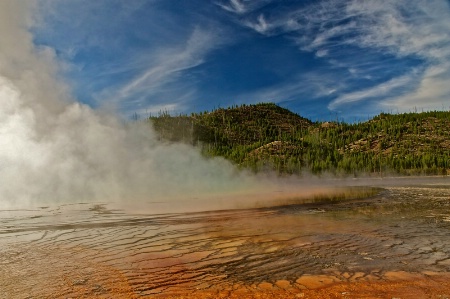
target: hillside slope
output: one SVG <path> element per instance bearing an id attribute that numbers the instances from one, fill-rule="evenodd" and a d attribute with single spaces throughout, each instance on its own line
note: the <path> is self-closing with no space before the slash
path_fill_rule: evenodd
<path id="1" fill-rule="evenodd" d="M 385 173 L 410 174 L 450 174 L 450 112 L 441 111 L 418 113 L 409 113 L 393 115 L 383 113 L 366 122 L 354 124 L 322 122 L 315 123 L 275 104 L 265 103 L 254 105 L 246 105 L 185 116 L 171 116 L 166 113 L 150 118 L 161 139 L 167 141 L 186 142 L 201 147 L 204 154 L 210 156 L 223 156 L 238 165 L 258 171 L 272 169 L 282 173 L 300 173 L 306 170 L 315 173 L 329 172 L 337 174 L 352 174 L 357 175 L 361 173 L 379 175 Z"/>

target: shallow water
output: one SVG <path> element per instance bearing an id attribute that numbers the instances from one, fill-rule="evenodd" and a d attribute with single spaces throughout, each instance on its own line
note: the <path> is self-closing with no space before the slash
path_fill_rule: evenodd
<path id="1" fill-rule="evenodd" d="M 132 213 L 104 204 L 77 204 L 43 207 L 30 210 L 0 210 L 0 298 L 58 298 L 140 296 L 186 292 L 191 293 L 203 290 L 232 290 L 238 288 L 288 288 L 293 292 L 319 285 L 341 281 L 384 280 L 398 273 L 411 273 L 432 274 L 450 272 L 450 185 L 448 180 L 440 180 L 439 185 L 387 186 L 377 195 L 369 198 L 330 203 L 312 203 L 261 208 L 166 214 Z"/>

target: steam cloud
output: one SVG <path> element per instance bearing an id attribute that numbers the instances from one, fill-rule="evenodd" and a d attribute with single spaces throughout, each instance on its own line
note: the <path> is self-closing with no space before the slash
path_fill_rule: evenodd
<path id="1" fill-rule="evenodd" d="M 56 202 L 122 200 L 138 200 L 180 196 L 189 197 L 254 186 L 255 180 L 238 173 L 227 161 L 219 159 L 206 160 L 193 148 L 183 145 L 165 145 L 158 143 L 148 125 L 125 125 L 114 116 L 96 111 L 71 99 L 68 86 L 58 80 L 58 62 L 52 49 L 34 45 L 32 36 L 28 30 L 33 24 L 34 1 L 2 0 L 0 4 L 0 208 Z"/>

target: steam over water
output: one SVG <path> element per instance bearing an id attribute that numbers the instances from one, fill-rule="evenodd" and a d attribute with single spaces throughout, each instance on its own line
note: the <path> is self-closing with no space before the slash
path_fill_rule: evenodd
<path id="1" fill-rule="evenodd" d="M 0 1 L 0 197 L 0 207 L 41 204 L 47 201 L 54 202 L 106 200 L 135 200 L 176 197 L 182 195 L 187 198 L 250 187 L 255 181 L 238 173 L 229 163 L 222 159 L 204 160 L 198 152 L 185 145 L 165 145 L 158 143 L 148 125 L 126 125 L 112 115 L 96 111 L 71 99 L 68 86 L 58 80 L 59 65 L 52 48 L 34 47 L 32 35 L 27 31 L 32 25 L 33 1 L 8 1 Z"/>
<path id="2" fill-rule="evenodd" d="M 304 198 L 318 192 L 323 193 L 320 186 L 323 182 L 315 181 L 316 188 L 310 182 L 296 183 L 283 182 L 283 195 L 278 192 L 282 183 L 245 174 L 236 170 L 230 163 L 220 158 L 206 159 L 194 148 L 181 144 L 164 144 L 158 141 L 150 126 L 144 123 L 126 124 L 110 113 L 95 111 L 71 98 L 69 86 L 60 80 L 61 63 L 57 60 L 53 49 L 35 45 L 30 30 L 36 21 L 31 17 L 36 15 L 35 1 L 0 1 L 0 209 L 38 207 L 55 204 L 89 202 L 113 202 L 138 208 L 143 203 L 154 203 L 149 212 L 156 208 L 162 211 L 204 210 L 225 208 L 262 206 L 261 201 L 282 197 Z M 172 204 L 174 200 L 181 200 L 187 204 Z"/>

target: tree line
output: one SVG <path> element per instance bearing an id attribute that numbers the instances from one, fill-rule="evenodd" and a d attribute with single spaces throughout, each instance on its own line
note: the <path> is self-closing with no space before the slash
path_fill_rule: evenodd
<path id="1" fill-rule="evenodd" d="M 389 175 L 393 174 L 410 175 L 450 175 L 450 112 L 436 111 L 417 113 L 390 114 L 382 113 L 368 121 L 350 124 L 343 122 L 314 122 L 272 103 L 259 103 L 261 104 L 236 106 L 186 115 L 171 116 L 167 111 L 149 118 L 160 139 L 167 142 L 184 142 L 199 147 L 204 155 L 210 157 L 221 156 L 231 161 L 239 167 L 251 169 L 256 172 L 273 170 L 281 174 L 300 174 L 306 171 L 317 174 L 328 173 L 339 175 Z"/>

